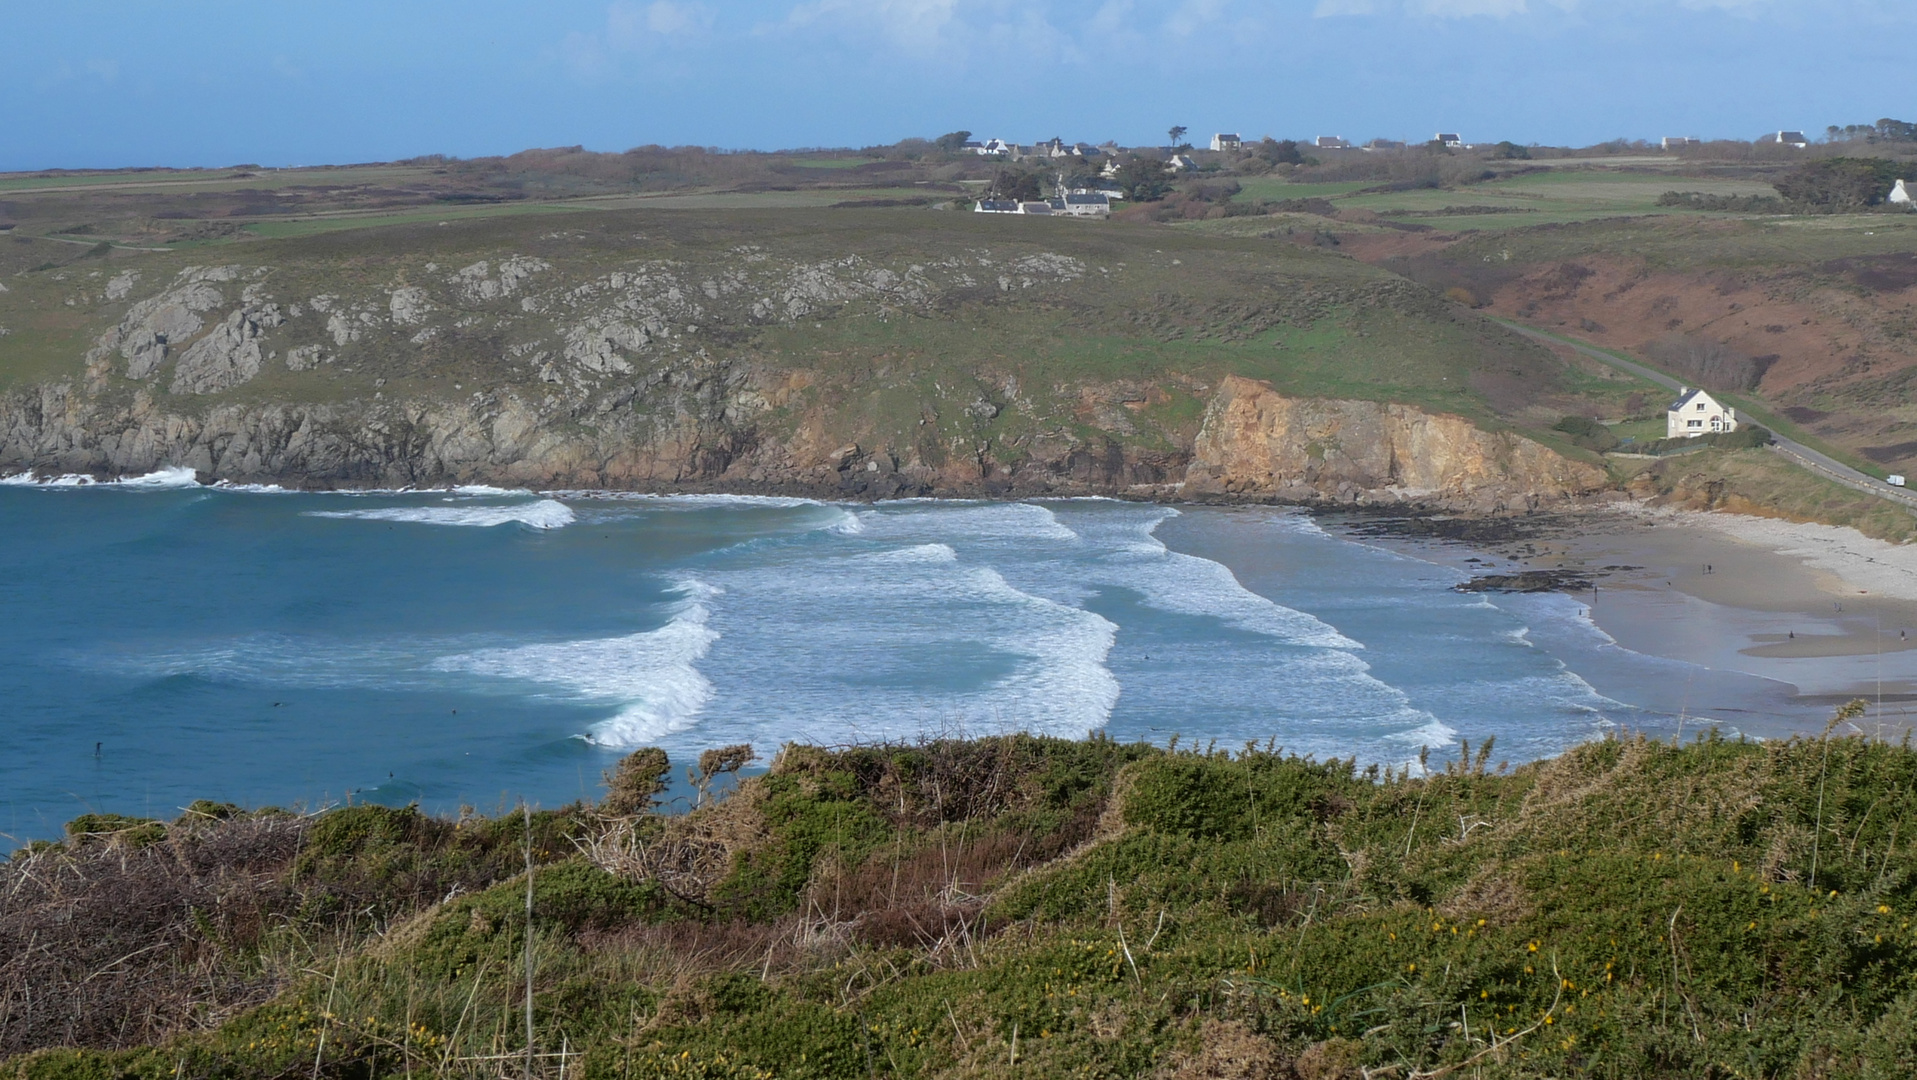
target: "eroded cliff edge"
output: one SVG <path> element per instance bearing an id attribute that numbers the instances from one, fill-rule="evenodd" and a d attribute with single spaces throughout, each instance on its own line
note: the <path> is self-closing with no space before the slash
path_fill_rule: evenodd
<path id="1" fill-rule="evenodd" d="M 131 475 L 171 466 L 193 467 L 204 479 L 318 488 L 435 486 L 478 483 L 551 489 L 772 492 L 834 497 L 1096 495 L 1317 503 L 1409 504 L 1486 511 L 1525 509 L 1591 494 L 1606 487 L 1606 473 L 1512 432 L 1488 432 L 1461 418 L 1399 404 L 1287 396 L 1256 380 L 1230 375 L 1211 393 L 1195 438 L 1164 450 L 1130 445 L 1119 439 L 1040 438 L 1005 459 L 985 445 L 972 453 L 927 455 L 925 446 L 864 445 L 824 417 L 809 417 L 784 436 L 727 421 L 739 399 L 778 398 L 790 374 L 771 387 L 747 374 L 699 411 L 697 391 L 671 408 L 597 418 L 596 424 L 548 418 L 512 393 L 477 393 L 465 402 L 215 405 L 201 412 L 169 410 L 148 392 L 118 402 L 60 383 L 0 397 L 0 471 Z"/>

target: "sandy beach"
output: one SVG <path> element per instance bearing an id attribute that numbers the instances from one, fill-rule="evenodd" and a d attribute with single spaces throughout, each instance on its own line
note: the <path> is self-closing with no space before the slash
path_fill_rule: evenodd
<path id="1" fill-rule="evenodd" d="M 1917 721 L 1917 545 L 1900 546 L 1868 538 L 1851 529 L 1730 514 L 1667 510 L 1628 505 L 1577 518 L 1572 526 L 1501 551 L 1522 569 L 1584 571 L 1594 580 L 1592 592 L 1580 595 L 1592 622 L 1623 649 L 1684 662 L 1723 676 L 1745 675 L 1788 689 L 1769 706 L 1776 715 L 1753 729 L 1805 730 L 1845 701 L 1861 697 L 1871 706 L 1856 730 L 1898 735 Z M 1767 706 L 1746 704 L 1733 709 L 1747 722 Z"/>

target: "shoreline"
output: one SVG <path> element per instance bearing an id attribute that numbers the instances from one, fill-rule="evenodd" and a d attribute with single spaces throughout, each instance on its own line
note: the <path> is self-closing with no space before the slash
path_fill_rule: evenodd
<path id="1" fill-rule="evenodd" d="M 1590 580 L 1590 591 L 1553 590 L 1576 601 L 1586 625 L 1622 651 L 1683 666 L 1666 674 L 1646 665 L 1582 672 L 1602 694 L 1629 702 L 1662 676 L 1681 698 L 1680 718 L 1706 715 L 1750 735 L 1817 734 L 1837 707 L 1856 698 L 1870 705 L 1852 731 L 1894 738 L 1917 728 L 1917 545 L 1900 546 L 1866 537 L 1849 528 L 1740 515 L 1617 504 L 1574 511 L 1498 538 L 1493 530 L 1462 528 L 1463 536 L 1402 537 L 1390 546 L 1470 574 L 1563 573 Z"/>
<path id="2" fill-rule="evenodd" d="M 1683 686 L 1648 700 L 1628 684 L 1644 673 L 1589 672 L 1598 692 L 1654 714 L 1685 718 L 1695 711 L 1765 734 L 1819 730 L 1834 707 L 1856 697 L 1872 703 L 1868 723 L 1889 732 L 1917 729 L 1917 545 L 1898 546 L 1840 526 L 1598 501 L 1528 513 L 1458 513 L 1431 506 L 1276 503 L 1267 499 L 1180 499 L 1136 493 L 1129 495 L 945 496 L 933 501 L 1040 502 L 1085 497 L 1180 507 L 1266 506 L 1295 508 L 1340 525 L 1337 532 L 1355 542 L 1382 541 L 1386 547 L 1475 577 L 1529 572 L 1556 573 L 1591 582 L 1592 592 L 1553 589 L 1575 602 L 1594 640 L 1556 642 L 1603 669 L 1605 647 L 1693 667 Z M 903 500 L 792 492 L 549 490 L 472 485 L 402 489 L 307 489 L 201 481 L 198 475 L 177 467 L 107 482 L 77 476 L 42 479 L 25 473 L 0 478 L 5 486 L 38 489 L 204 490 L 242 493 L 502 497 L 581 499 L 716 497 L 868 505 Z"/>

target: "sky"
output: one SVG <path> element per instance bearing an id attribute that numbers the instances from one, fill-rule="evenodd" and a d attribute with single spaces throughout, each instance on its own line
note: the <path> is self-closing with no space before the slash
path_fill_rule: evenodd
<path id="1" fill-rule="evenodd" d="M 317 164 L 389 160 L 434 152 L 465 157 L 569 145 L 615 151 L 649 143 L 747 149 L 870 145 L 958 130 L 1015 141 L 1162 142 L 1169 126 L 1256 136 L 1427 139 L 1440 130 L 1481 141 L 1583 145 L 1618 137 L 1754 138 L 1767 131 L 1917 117 L 1917 0 L 766 0 L 59 0 L 0 0 L 0 169 Z"/>

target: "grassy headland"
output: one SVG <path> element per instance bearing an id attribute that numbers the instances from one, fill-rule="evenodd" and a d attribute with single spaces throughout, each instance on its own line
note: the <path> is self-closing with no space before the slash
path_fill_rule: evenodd
<path id="1" fill-rule="evenodd" d="M 602 806 L 449 822 L 376 805 L 307 817 L 199 804 L 177 823 L 79 819 L 68 842 L 21 852 L 1 870 L 0 1071 L 23 1078 L 499 1075 L 523 1068 L 529 894 L 534 1073 L 577 1077 L 1158 1076 L 1172 1077 L 1545 1076 L 1906 1077 L 1917 1062 L 1917 896 L 1912 884 L 1917 752 L 1839 734 L 1763 745 L 1705 737 L 1681 746 L 1623 737 L 1508 770 L 1489 744 L 1424 777 L 1301 760 L 1254 747 L 1235 752 L 1017 738 L 833 751 L 793 746 L 727 797 L 674 817 L 646 810 L 664 755 L 636 754 Z"/>

